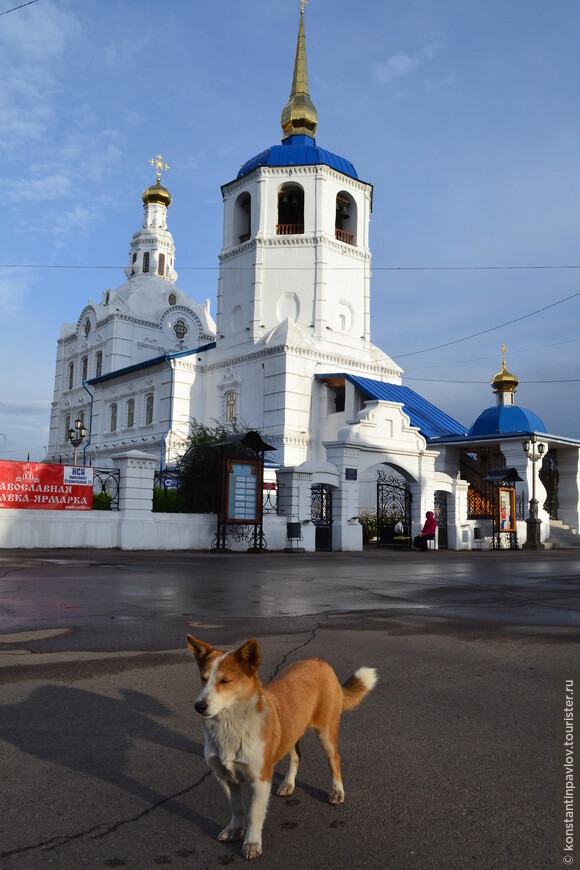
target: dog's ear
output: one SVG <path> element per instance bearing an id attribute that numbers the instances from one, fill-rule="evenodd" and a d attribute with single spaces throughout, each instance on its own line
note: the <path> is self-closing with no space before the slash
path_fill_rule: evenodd
<path id="1" fill-rule="evenodd" d="M 188 633 L 187 638 L 187 644 L 191 653 L 195 658 L 199 666 L 210 656 L 214 649 L 213 647 L 200 640 L 197 639 Z"/>
<path id="2" fill-rule="evenodd" d="M 261 660 L 261 655 L 259 645 L 257 639 L 252 639 L 247 642 L 241 647 L 234 652 L 234 656 L 244 671 L 250 676 L 256 673 L 259 667 Z"/>

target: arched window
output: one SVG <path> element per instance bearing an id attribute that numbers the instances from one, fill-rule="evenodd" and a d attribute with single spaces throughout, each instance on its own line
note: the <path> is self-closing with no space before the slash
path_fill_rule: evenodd
<path id="1" fill-rule="evenodd" d="M 143 256 L 143 273 L 148 273 L 150 268 L 150 254 L 149 252 L 145 252 Z"/>
<path id="2" fill-rule="evenodd" d="M 117 429 L 117 403 L 112 403 L 110 410 L 110 431 L 114 433 Z"/>
<path id="3" fill-rule="evenodd" d="M 95 376 L 99 378 L 102 374 L 102 369 L 103 355 L 101 351 L 96 353 Z"/>
<path id="4" fill-rule="evenodd" d="M 164 276 L 165 272 L 165 256 L 163 253 L 159 254 L 158 263 L 158 275 L 163 276 Z"/>
<path id="5" fill-rule="evenodd" d="M 135 399 L 129 399 L 127 403 L 127 428 L 133 428 L 134 424 L 135 412 Z"/>
<path id="6" fill-rule="evenodd" d="M 73 388 L 74 380 L 74 361 L 69 364 L 68 390 L 69 388 L 69 390 Z"/>
<path id="7" fill-rule="evenodd" d="M 65 427 L 63 440 L 64 442 L 68 441 L 69 435 L 69 431 L 71 427 L 71 419 L 70 415 L 67 415 L 65 419 Z"/>
<path id="8" fill-rule="evenodd" d="M 149 394 L 146 396 L 145 417 L 145 425 L 149 425 L 153 423 L 153 416 L 154 398 L 153 394 Z"/>
<path id="9" fill-rule="evenodd" d="M 335 237 L 337 240 L 350 245 L 356 245 L 356 218 L 357 214 L 356 205 L 352 199 L 344 193 L 339 193 L 336 198 L 335 219 Z"/>
<path id="10" fill-rule="evenodd" d="M 88 356 L 83 356 L 82 361 L 82 380 L 85 382 L 88 376 Z"/>
<path id="11" fill-rule="evenodd" d="M 168 299 L 168 303 L 171 307 L 172 306 L 176 305 L 177 299 L 177 298 L 175 293 L 170 293 Z"/>
<path id="12" fill-rule="evenodd" d="M 277 235 L 304 234 L 304 192 L 302 188 L 296 185 L 289 184 L 282 187 L 278 193 L 278 212 Z"/>
<path id="13" fill-rule="evenodd" d="M 233 224 L 233 244 L 243 243 L 249 240 L 251 236 L 251 195 L 247 192 L 243 192 L 236 200 L 234 205 Z"/>
<path id="14" fill-rule="evenodd" d="M 236 420 L 237 412 L 237 398 L 235 390 L 229 390 L 225 396 L 225 421 L 228 423 L 232 423 Z"/>

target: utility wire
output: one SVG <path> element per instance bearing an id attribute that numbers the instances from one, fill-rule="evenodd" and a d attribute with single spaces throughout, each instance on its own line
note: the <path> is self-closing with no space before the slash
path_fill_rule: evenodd
<path id="1" fill-rule="evenodd" d="M 451 346 L 471 339 L 506 327 L 548 310 L 577 297 L 580 296 L 580 290 L 576 293 L 543 307 L 506 322 L 464 337 L 416 351 L 399 354 L 395 353 L 391 355 L 397 359 L 421 354 Z"/>
<path id="2" fill-rule="evenodd" d="M 9 9 L 2 12 L 0 12 L 0 16 L 2 16 L 11 12 L 13 12 L 35 3 L 39 1 L 37 0 L 27 0 L 29 1 L 20 5 Z"/>
<path id="3" fill-rule="evenodd" d="M 373 273 L 380 272 L 422 272 L 487 271 L 539 271 L 580 270 L 580 264 L 564 264 L 560 265 L 523 265 L 457 266 L 371 266 L 369 270 Z M 100 265 L 84 264 L 36 264 L 0 263 L 0 268 L 9 269 L 25 269 L 102 270 L 110 269 L 123 270 L 127 264 Z M 217 265 L 213 266 L 195 266 L 179 265 L 179 271 L 218 271 L 221 267 L 222 271 L 238 269 L 238 266 Z M 281 271 L 285 272 L 300 271 L 311 271 L 312 266 L 296 267 L 273 267 L 261 266 L 262 271 Z M 338 266 L 325 268 L 345 272 L 354 271 L 359 272 L 370 264 L 364 263 L 359 266 L 351 267 Z M 248 265 L 247 270 L 254 267 Z"/>

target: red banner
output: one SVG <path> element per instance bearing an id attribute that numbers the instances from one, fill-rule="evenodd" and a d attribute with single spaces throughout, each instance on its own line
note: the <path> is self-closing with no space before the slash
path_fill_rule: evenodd
<path id="1" fill-rule="evenodd" d="M 89 467 L 0 461 L 0 509 L 78 510 L 85 511 L 92 509 L 92 502 L 94 469 Z"/>

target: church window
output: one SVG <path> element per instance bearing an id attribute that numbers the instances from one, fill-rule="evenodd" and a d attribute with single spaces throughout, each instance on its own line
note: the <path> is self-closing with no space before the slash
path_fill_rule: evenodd
<path id="1" fill-rule="evenodd" d="M 153 406 L 154 398 L 153 394 L 148 394 L 146 397 L 145 420 L 145 425 L 149 425 L 153 423 Z"/>
<path id="2" fill-rule="evenodd" d="M 356 245 L 356 205 L 345 193 L 339 193 L 336 198 L 335 219 L 335 237 L 337 240 L 350 245 Z"/>
<path id="3" fill-rule="evenodd" d="M 304 192 L 302 188 L 296 185 L 286 185 L 278 192 L 278 222 L 276 230 L 278 235 L 304 234 Z"/>
<path id="4" fill-rule="evenodd" d="M 103 355 L 101 351 L 96 353 L 95 376 L 99 378 L 102 374 L 102 369 Z"/>
<path id="5" fill-rule="evenodd" d="M 225 421 L 228 423 L 232 423 L 236 420 L 237 412 L 237 398 L 235 390 L 229 390 L 225 396 Z"/>
<path id="6" fill-rule="evenodd" d="M 163 254 L 159 254 L 158 263 L 158 275 L 163 276 L 165 273 L 165 255 Z"/>
<path id="7" fill-rule="evenodd" d="M 110 410 L 110 431 L 114 433 L 117 429 L 117 403 L 112 403 Z"/>
<path id="8" fill-rule="evenodd" d="M 145 252 L 143 256 L 143 273 L 147 273 L 149 272 L 150 264 L 150 254 L 149 252 Z"/>
<path id="9" fill-rule="evenodd" d="M 65 423 L 64 436 L 63 441 L 67 441 L 69 437 L 69 431 L 71 427 L 71 419 L 70 415 L 67 415 L 65 419 Z"/>
<path id="10" fill-rule="evenodd" d="M 90 319 L 85 320 L 84 331 L 85 338 L 88 338 L 89 335 L 91 330 L 91 323 Z"/>
<path id="11" fill-rule="evenodd" d="M 73 388 L 74 380 L 74 362 L 71 362 L 69 365 L 68 387 L 69 390 Z"/>
<path id="12" fill-rule="evenodd" d="M 184 338 L 188 331 L 187 327 L 185 323 L 182 319 L 178 319 L 175 324 L 173 328 L 176 336 L 180 342 Z"/>
<path id="13" fill-rule="evenodd" d="M 136 262 L 137 258 L 137 253 L 135 252 L 132 257 L 132 263 L 134 264 Z"/>
<path id="14" fill-rule="evenodd" d="M 176 294 L 174 293 L 170 293 L 168 298 L 168 302 L 170 306 L 172 306 L 176 305 L 177 301 Z"/>
<path id="15" fill-rule="evenodd" d="M 88 374 L 88 356 L 83 356 L 82 361 L 82 381 L 86 381 Z"/>
<path id="16" fill-rule="evenodd" d="M 127 403 L 127 428 L 133 428 L 134 424 L 135 410 L 135 399 L 129 399 Z"/>
<path id="17" fill-rule="evenodd" d="M 251 195 L 247 192 L 243 192 L 236 200 L 234 205 L 233 224 L 233 244 L 243 243 L 249 240 L 251 236 Z"/>

